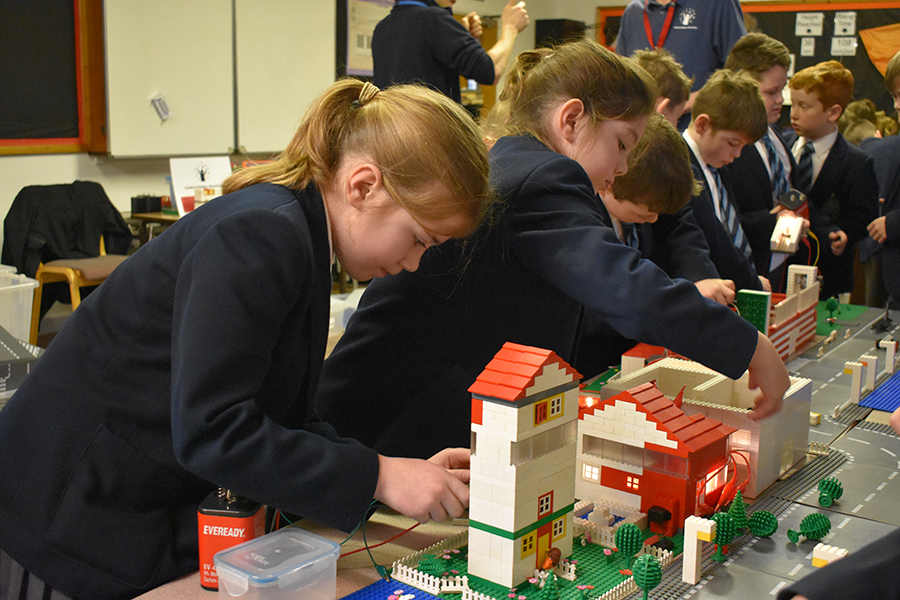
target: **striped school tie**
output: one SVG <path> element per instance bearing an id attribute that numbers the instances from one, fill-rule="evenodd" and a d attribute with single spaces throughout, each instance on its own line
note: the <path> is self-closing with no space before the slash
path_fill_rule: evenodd
<path id="1" fill-rule="evenodd" d="M 733 243 L 750 261 L 752 254 L 750 246 L 741 226 L 737 212 L 728 197 L 726 189 L 716 168 L 708 167 L 713 175 L 718 194 L 718 198 L 720 211 L 720 219 L 731 237 Z"/>
<path id="2" fill-rule="evenodd" d="M 790 189 L 790 184 L 782 161 L 777 153 L 773 141 L 768 133 L 762 137 L 768 156 L 768 161 L 771 173 L 771 183 L 774 200 L 779 201 Z"/>
<path id="3" fill-rule="evenodd" d="M 812 187 L 813 179 L 813 173 L 812 156 L 815 151 L 813 142 L 808 141 L 803 148 L 797 164 L 797 177 L 796 181 L 798 189 L 807 195 Z"/>
<path id="4" fill-rule="evenodd" d="M 639 240 L 636 225 L 629 223 L 624 223 L 623 221 L 622 225 L 625 238 L 625 243 L 629 246 L 635 249 L 639 249 Z"/>

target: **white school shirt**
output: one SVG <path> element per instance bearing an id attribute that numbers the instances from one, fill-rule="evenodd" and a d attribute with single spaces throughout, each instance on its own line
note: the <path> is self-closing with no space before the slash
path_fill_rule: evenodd
<path id="1" fill-rule="evenodd" d="M 836 126 L 833 132 L 813 141 L 815 150 L 811 157 L 813 170 L 810 186 L 814 185 L 818 175 L 829 153 L 831 148 L 835 142 L 838 134 L 838 130 Z M 804 136 L 800 136 L 795 142 L 792 149 L 792 153 L 795 159 L 798 163 L 804 147 L 808 139 Z"/>

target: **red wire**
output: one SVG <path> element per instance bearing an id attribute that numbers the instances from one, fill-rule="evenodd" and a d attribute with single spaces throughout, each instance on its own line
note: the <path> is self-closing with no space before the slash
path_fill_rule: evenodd
<path id="1" fill-rule="evenodd" d="M 376 548 L 383 545 L 395 540 L 420 525 L 420 523 L 415 523 L 415 524 L 403 531 L 392 537 L 388 539 L 373 545 L 369 546 L 368 545 L 363 547 L 340 555 L 340 557 L 344 557 L 366 550 L 367 548 L 370 549 Z"/>

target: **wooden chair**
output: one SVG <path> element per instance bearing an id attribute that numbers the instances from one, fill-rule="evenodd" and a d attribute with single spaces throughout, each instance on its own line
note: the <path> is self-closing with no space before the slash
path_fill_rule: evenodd
<path id="1" fill-rule="evenodd" d="M 60 259 L 51 261 L 38 267 L 35 277 L 39 284 L 34 292 L 33 307 L 30 334 L 30 343 L 36 346 L 41 316 L 41 303 L 43 287 L 45 283 L 68 281 L 72 307 L 73 312 L 81 302 L 81 288 L 99 286 L 127 256 L 118 254 L 106 255 L 104 239 L 100 236 L 100 255 L 92 258 L 70 259 Z"/>

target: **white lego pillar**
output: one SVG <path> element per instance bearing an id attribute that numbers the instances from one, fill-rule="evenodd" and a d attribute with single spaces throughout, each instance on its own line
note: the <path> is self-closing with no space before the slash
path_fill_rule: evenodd
<path id="1" fill-rule="evenodd" d="M 683 565 L 682 580 L 686 583 L 694 585 L 699 582 L 701 575 L 701 561 L 702 545 L 700 541 L 711 542 L 715 539 L 716 529 L 716 521 L 695 516 L 690 516 L 685 520 L 684 533 Z"/>
<path id="2" fill-rule="evenodd" d="M 814 548 L 813 552 L 812 565 L 818 568 L 825 566 L 830 563 L 841 558 L 842 558 L 848 554 L 848 550 L 824 544 L 825 543 L 818 543 Z"/>
<path id="3" fill-rule="evenodd" d="M 852 375 L 850 394 L 850 403 L 858 404 L 860 399 L 862 382 L 862 370 L 863 366 L 861 363 L 849 361 L 845 362 L 844 373 Z"/>
<path id="4" fill-rule="evenodd" d="M 885 372 L 891 375 L 894 371 L 895 356 L 897 348 L 897 341 L 881 340 L 878 345 L 886 350 L 886 357 Z"/>
<path id="5" fill-rule="evenodd" d="M 877 357 L 869 355 L 862 355 L 859 360 L 865 367 L 866 371 L 866 381 L 864 390 L 873 391 L 875 390 L 876 379 L 878 374 L 878 361 Z"/>

